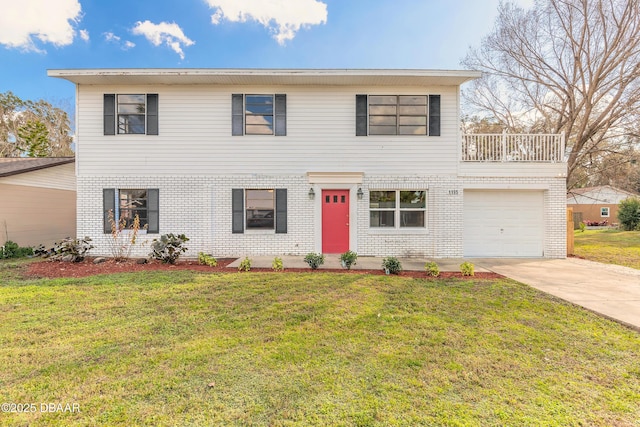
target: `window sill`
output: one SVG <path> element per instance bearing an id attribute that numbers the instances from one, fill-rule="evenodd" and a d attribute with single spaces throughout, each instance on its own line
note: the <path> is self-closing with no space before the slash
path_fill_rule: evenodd
<path id="1" fill-rule="evenodd" d="M 262 230 L 258 229 L 253 230 L 251 229 L 245 229 L 244 234 L 259 235 L 264 235 L 275 234 L 275 230 L 273 229 Z"/>
<path id="2" fill-rule="evenodd" d="M 369 234 L 372 235 L 424 235 L 429 234 L 429 229 L 420 227 L 412 228 L 373 228 L 369 227 Z"/>

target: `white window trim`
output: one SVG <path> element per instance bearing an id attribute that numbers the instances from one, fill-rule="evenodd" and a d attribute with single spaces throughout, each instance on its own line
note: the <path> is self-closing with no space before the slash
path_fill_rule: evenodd
<path id="1" fill-rule="evenodd" d="M 428 229 L 427 225 L 428 221 L 428 197 L 429 193 L 427 189 L 377 189 L 370 189 L 369 192 L 367 202 L 367 220 L 368 228 L 371 234 L 428 234 Z M 382 208 L 378 209 L 370 207 L 370 191 L 396 191 L 396 206 L 393 208 Z M 425 208 L 400 208 L 400 192 L 404 191 L 425 191 Z M 370 218 L 371 211 L 394 211 L 394 227 L 371 227 Z M 400 213 L 403 211 L 420 211 L 424 212 L 424 225 L 416 227 L 400 227 Z"/>
<path id="2" fill-rule="evenodd" d="M 610 216 L 610 208 L 608 207 L 600 207 L 600 216 L 605 218 L 609 218 Z M 606 215 L 603 214 L 603 210 L 606 209 Z"/>

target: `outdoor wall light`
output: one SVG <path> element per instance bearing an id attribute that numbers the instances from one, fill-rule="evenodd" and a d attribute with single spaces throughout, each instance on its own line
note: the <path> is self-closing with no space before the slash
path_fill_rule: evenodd
<path id="1" fill-rule="evenodd" d="M 315 198 L 315 192 L 313 188 L 314 187 L 311 187 L 308 193 L 309 198 L 312 200 Z"/>
<path id="2" fill-rule="evenodd" d="M 357 193 L 357 195 L 358 199 L 362 199 L 364 194 L 362 188 L 358 188 Z"/>

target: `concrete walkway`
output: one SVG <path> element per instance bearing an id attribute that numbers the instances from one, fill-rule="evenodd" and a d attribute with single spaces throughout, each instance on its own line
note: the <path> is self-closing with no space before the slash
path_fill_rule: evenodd
<path id="1" fill-rule="evenodd" d="M 582 307 L 640 331 L 640 270 L 589 261 L 576 258 L 558 259 L 536 259 L 472 258 L 466 260 L 474 263 L 476 272 L 495 272 Z M 425 261 L 436 261 L 441 271 L 460 271 L 460 265 L 466 259 L 441 259 L 399 258 L 405 270 L 424 271 Z M 357 263 L 351 269 L 381 269 L 382 257 L 362 257 L 357 258 Z M 301 256 L 282 256 L 284 268 L 309 268 Z M 270 268 L 274 257 L 270 256 L 255 256 L 251 258 L 253 268 Z M 321 269 L 342 269 L 338 255 L 327 255 Z M 236 269 L 243 258 L 239 258 L 228 267 Z"/>
<path id="2" fill-rule="evenodd" d="M 424 266 L 427 261 L 434 261 L 438 264 L 440 271 L 451 271 L 460 272 L 460 264 L 466 260 L 462 259 L 435 259 L 413 258 L 398 258 L 402 265 L 403 270 L 420 271 L 424 271 Z M 352 270 L 382 270 L 382 257 L 358 256 L 356 264 L 352 266 Z M 308 264 L 304 261 L 304 256 L 281 256 L 285 268 L 309 268 Z M 274 256 L 254 256 L 250 257 L 253 268 L 271 268 Z M 318 269 L 342 269 L 338 254 L 332 255 L 325 255 L 325 262 Z M 469 259 L 470 262 L 474 263 L 476 272 L 487 272 L 489 271 L 477 265 L 473 259 Z M 227 267 L 237 269 L 243 258 L 239 258 Z"/>

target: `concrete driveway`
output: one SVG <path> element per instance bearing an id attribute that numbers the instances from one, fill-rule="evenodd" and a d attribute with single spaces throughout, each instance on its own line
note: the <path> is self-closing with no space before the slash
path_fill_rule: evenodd
<path id="1" fill-rule="evenodd" d="M 471 259 L 475 264 L 482 267 L 531 286 L 544 292 L 583 307 L 640 331 L 640 270 L 589 261 L 575 258 L 565 259 Z"/>

